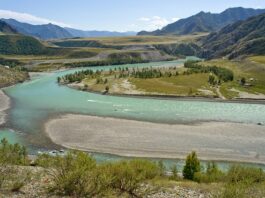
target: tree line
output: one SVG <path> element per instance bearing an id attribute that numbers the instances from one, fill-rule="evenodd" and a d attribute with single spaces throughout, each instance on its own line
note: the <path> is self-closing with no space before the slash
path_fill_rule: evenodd
<path id="1" fill-rule="evenodd" d="M 209 77 L 209 83 L 214 84 L 214 83 L 218 83 L 232 81 L 234 80 L 234 75 L 232 71 L 226 68 L 219 67 L 215 66 L 203 66 L 199 64 L 199 61 L 187 61 L 184 63 L 184 67 L 188 69 L 186 73 L 186 74 L 199 73 L 211 73 L 215 75 L 218 79 L 216 81 L 214 76 Z"/>

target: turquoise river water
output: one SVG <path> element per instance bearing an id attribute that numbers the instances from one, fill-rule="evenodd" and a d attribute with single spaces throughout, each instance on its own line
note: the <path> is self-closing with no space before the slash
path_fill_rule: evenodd
<path id="1" fill-rule="evenodd" d="M 222 102 L 187 101 L 178 99 L 164 99 L 136 98 L 109 96 L 79 91 L 71 89 L 65 86 L 59 86 L 56 81 L 57 77 L 82 69 L 74 69 L 72 70 L 63 71 L 47 74 L 42 74 L 35 77 L 30 81 L 7 88 L 3 91 L 12 99 L 12 106 L 8 113 L 7 122 L 0 130 L 0 138 L 6 137 L 12 142 L 19 142 L 27 145 L 31 152 L 39 151 L 37 150 L 59 148 L 55 145 L 46 137 L 43 128 L 44 122 L 53 117 L 65 113 L 73 113 L 121 118 L 145 121 L 164 123 L 187 123 L 199 121 L 224 121 L 248 123 L 265 123 L 265 105 L 259 104 L 228 103 Z M 102 70 L 118 67 L 136 67 L 159 66 L 181 66 L 185 60 L 180 60 L 176 61 L 139 64 L 117 66 L 95 67 L 90 69 L 97 69 Z M 121 159 L 116 156 L 103 154 L 94 154 L 99 161 Z M 174 163 L 174 160 L 167 160 L 168 164 Z"/>

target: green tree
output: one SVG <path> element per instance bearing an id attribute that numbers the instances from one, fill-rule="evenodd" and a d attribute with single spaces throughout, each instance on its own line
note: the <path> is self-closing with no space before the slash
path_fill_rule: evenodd
<path id="1" fill-rule="evenodd" d="M 57 77 L 57 83 L 60 83 L 61 81 L 61 77 Z"/>
<path id="2" fill-rule="evenodd" d="M 214 85 L 215 85 L 215 77 L 212 75 L 210 75 L 208 80 L 209 84 Z"/>
<path id="3" fill-rule="evenodd" d="M 187 156 L 184 168 L 183 169 L 183 175 L 185 179 L 193 180 L 194 178 L 195 173 L 200 172 L 201 169 L 200 162 L 195 151 L 192 152 L 192 153 Z"/>
<path id="4" fill-rule="evenodd" d="M 105 88 L 105 91 L 108 92 L 109 92 L 109 88 L 108 84 Z"/>
<path id="5" fill-rule="evenodd" d="M 177 180 L 178 179 L 178 175 L 177 166 L 175 165 L 174 164 L 171 168 L 172 175 L 171 175 L 170 179 Z"/>
<path id="6" fill-rule="evenodd" d="M 242 77 L 240 81 L 241 85 L 245 85 L 246 81 L 247 80 L 243 77 L 243 79 Z"/>

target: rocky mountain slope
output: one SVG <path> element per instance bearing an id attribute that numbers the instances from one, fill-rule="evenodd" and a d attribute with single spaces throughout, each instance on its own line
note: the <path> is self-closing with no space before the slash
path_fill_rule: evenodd
<path id="1" fill-rule="evenodd" d="M 248 55 L 252 54 L 259 55 L 265 54 L 265 14 L 263 14 L 258 16 L 250 18 L 245 21 L 241 21 L 225 27 L 218 32 L 213 33 L 206 37 L 203 41 L 203 45 L 202 47 L 206 50 L 204 56 L 209 58 L 225 56 L 229 56 L 229 58 L 233 58 L 242 55 Z"/>

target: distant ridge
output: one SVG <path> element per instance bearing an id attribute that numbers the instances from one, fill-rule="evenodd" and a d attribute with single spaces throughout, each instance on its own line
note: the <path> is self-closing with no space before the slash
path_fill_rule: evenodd
<path id="1" fill-rule="evenodd" d="M 100 31 L 95 31 L 97 30 L 91 31 L 86 31 L 70 28 L 65 28 L 72 36 L 77 37 L 117 37 L 130 36 L 134 36 L 138 33 L 134 32 L 122 32 Z"/>
<path id="2" fill-rule="evenodd" d="M 210 32 L 217 31 L 226 26 L 235 22 L 246 19 L 250 17 L 259 15 L 260 14 L 265 13 L 265 9 L 257 9 L 237 7 L 238 8 L 230 8 L 226 10 L 219 14 L 215 14 L 208 12 L 201 12 L 193 16 L 183 19 L 178 20 L 178 21 L 173 23 L 166 26 L 162 29 L 151 32 L 143 31 L 138 33 L 138 35 L 153 35 L 157 36 L 162 35 L 179 35 L 192 34 L 200 32 Z"/>
<path id="3" fill-rule="evenodd" d="M 13 19 L 2 19 L 0 20 L 4 21 L 19 32 L 20 33 L 26 35 L 36 37 L 45 40 L 49 39 L 64 38 L 71 38 L 72 36 L 70 33 L 63 28 L 59 26 L 51 24 L 41 25 L 33 25 L 26 23 L 22 23 Z"/>
<path id="4" fill-rule="evenodd" d="M 8 34 L 16 34 L 17 32 L 17 31 L 5 22 L 1 20 L 0 21 L 0 32 Z"/>
<path id="5" fill-rule="evenodd" d="M 65 28 L 53 24 L 35 25 L 30 24 L 26 23 L 23 23 L 13 19 L 0 19 L 4 22 L 10 26 L 16 31 L 22 34 L 35 37 L 43 40 L 56 39 L 72 38 L 77 37 L 117 37 L 130 36 L 134 36 L 138 33 L 134 32 L 122 32 L 100 31 L 86 31 L 70 28 L 65 27 Z"/>

